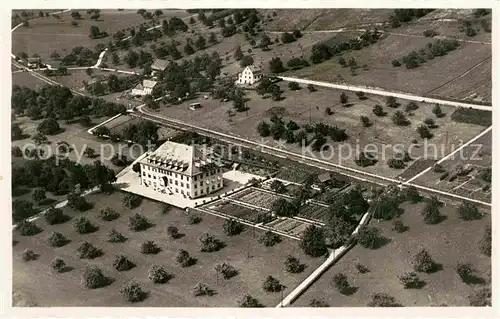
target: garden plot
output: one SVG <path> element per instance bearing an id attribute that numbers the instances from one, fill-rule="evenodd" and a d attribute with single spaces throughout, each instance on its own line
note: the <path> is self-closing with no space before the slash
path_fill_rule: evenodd
<path id="1" fill-rule="evenodd" d="M 270 215 L 267 210 L 260 210 L 241 205 L 237 203 L 231 202 L 227 200 L 221 200 L 206 207 L 207 208 L 214 211 L 219 212 L 242 219 L 246 220 L 252 223 L 259 223 L 259 216 Z"/>
<path id="2" fill-rule="evenodd" d="M 271 209 L 273 202 L 283 197 L 279 195 L 269 192 L 260 190 L 252 187 L 247 190 L 237 193 L 228 198 L 253 206 L 268 210 Z"/>
<path id="3" fill-rule="evenodd" d="M 311 175 L 311 171 L 306 171 L 299 169 L 295 167 L 294 168 L 288 167 L 282 167 L 276 176 L 277 180 L 278 179 L 289 181 L 293 183 L 300 183 L 302 182 Z"/>
<path id="4" fill-rule="evenodd" d="M 276 231 L 300 238 L 307 227 L 311 225 L 311 224 L 301 221 L 289 218 L 280 218 L 266 224 L 266 226 L 276 230 Z"/>
<path id="5" fill-rule="evenodd" d="M 298 215 L 300 217 L 317 221 L 325 223 L 328 221 L 329 212 L 330 208 L 321 205 L 309 203 L 310 204 L 303 205 L 300 209 Z"/>

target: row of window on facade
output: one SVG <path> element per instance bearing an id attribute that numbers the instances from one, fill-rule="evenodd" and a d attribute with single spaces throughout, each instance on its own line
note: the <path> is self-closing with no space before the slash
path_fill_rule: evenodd
<path id="1" fill-rule="evenodd" d="M 165 170 L 157 168 L 152 168 L 148 166 L 145 166 L 146 170 L 151 170 L 151 171 L 164 174 L 168 176 L 173 176 L 174 178 L 178 178 L 177 173 L 173 173 L 170 171 Z M 202 178 L 206 176 L 212 175 L 216 173 L 220 173 L 222 171 L 221 167 L 216 169 L 209 172 L 203 173 L 202 173 L 193 177 L 194 181 L 197 181 L 198 177 Z M 182 180 L 184 179 L 184 175 L 182 174 L 178 174 L 180 175 L 180 179 Z M 190 178 L 189 176 L 185 176 L 187 181 L 189 182 Z"/>
<path id="2" fill-rule="evenodd" d="M 206 190 L 207 195 L 211 189 L 211 191 L 212 191 L 216 189 L 216 185 L 213 184 L 211 187 Z M 199 193 L 199 195 L 203 195 L 205 193 L 205 189 L 201 189 Z M 194 192 L 194 197 L 198 196 L 198 192 L 196 189 Z M 152 182 L 154 188 L 158 187 L 156 182 Z M 221 188 L 222 187 L 222 183 L 218 183 L 220 184 L 217 184 L 217 188 Z M 181 189 L 180 193 L 183 195 L 185 195 L 184 190 Z M 177 188 L 175 188 L 175 192 L 178 193 L 179 193 L 179 189 Z M 146 184 L 152 185 L 151 184 L 146 182 Z"/>
<path id="3" fill-rule="evenodd" d="M 179 185 L 179 181 L 177 180 L 168 179 L 168 181 L 170 184 L 174 182 L 177 187 Z M 210 180 L 205 180 L 205 181 L 201 181 L 200 180 L 199 185 L 202 186 L 203 184 L 203 182 L 205 182 L 206 185 L 210 184 Z M 147 177 L 156 180 L 157 178 L 155 175 L 147 174 Z M 218 176 L 217 178 L 212 178 L 211 182 L 212 180 L 213 184 L 216 180 L 216 179 L 218 180 L 222 179 Z M 198 183 L 195 183 L 194 186 L 195 190 L 197 188 L 198 184 Z M 180 182 L 180 186 L 183 187 L 184 187 L 184 183 L 182 182 Z M 145 177 L 146 177 L 146 173 L 144 172 L 141 174 Z M 189 188 L 189 184 L 187 182 L 186 184 L 186 188 Z M 162 177 L 158 177 L 159 180 Z"/>

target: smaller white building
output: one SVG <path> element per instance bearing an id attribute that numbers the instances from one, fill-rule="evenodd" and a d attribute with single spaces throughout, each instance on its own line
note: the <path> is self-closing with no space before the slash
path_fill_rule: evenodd
<path id="1" fill-rule="evenodd" d="M 247 66 L 243 71 L 238 74 L 238 78 L 236 82 L 238 84 L 245 84 L 252 85 L 262 79 L 262 70 L 253 65 L 251 66 Z"/>
<path id="2" fill-rule="evenodd" d="M 135 96 L 140 96 L 151 95 L 152 93 L 153 88 L 155 87 L 157 83 L 156 81 L 148 80 L 143 80 L 143 82 L 138 84 L 137 86 L 133 88 L 131 93 Z"/>

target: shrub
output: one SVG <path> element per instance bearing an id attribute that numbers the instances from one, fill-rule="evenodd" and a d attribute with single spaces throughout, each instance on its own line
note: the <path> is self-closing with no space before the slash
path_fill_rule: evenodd
<path id="1" fill-rule="evenodd" d="M 52 260 L 51 264 L 51 268 L 55 270 L 56 272 L 60 273 L 64 272 L 67 268 L 66 264 L 63 259 L 59 258 L 56 258 Z"/>
<path id="2" fill-rule="evenodd" d="M 223 229 L 225 234 L 229 236 L 234 236 L 240 234 L 243 230 L 243 224 L 240 223 L 233 219 L 228 219 L 224 222 Z"/>
<path id="3" fill-rule="evenodd" d="M 421 249 L 414 257 L 412 262 L 413 268 L 415 271 L 429 273 L 435 271 L 437 267 L 437 265 L 434 261 L 430 255 L 425 249 Z"/>
<path id="4" fill-rule="evenodd" d="M 303 234 L 302 238 L 300 242 L 300 246 L 306 254 L 314 257 L 318 257 L 323 255 L 327 253 L 325 238 L 325 235 L 322 229 L 311 225 L 306 228 Z M 280 239 L 279 235 L 271 233 L 279 239 Z M 269 246 L 265 243 L 264 244 L 265 246 Z M 271 246 L 275 244 L 273 243 Z"/>
<path id="5" fill-rule="evenodd" d="M 121 215 L 108 206 L 107 208 L 103 209 L 99 212 L 99 217 L 103 220 L 107 221 L 111 221 L 116 219 Z"/>
<path id="6" fill-rule="evenodd" d="M 428 126 L 420 125 L 417 129 L 418 134 L 419 134 L 422 139 L 429 139 L 433 137 L 433 135 L 430 131 Z"/>
<path id="7" fill-rule="evenodd" d="M 461 279 L 464 283 L 469 283 L 471 278 L 472 277 L 474 273 L 474 269 L 473 269 L 471 264 L 469 263 L 463 263 L 459 262 L 457 265 L 456 269 L 457 273 Z"/>
<path id="8" fill-rule="evenodd" d="M 113 262 L 113 266 L 116 270 L 120 271 L 124 271 L 129 270 L 134 267 L 135 267 L 135 264 L 128 259 L 128 258 L 123 255 L 117 255 L 114 260 Z"/>
<path id="9" fill-rule="evenodd" d="M 86 218 L 82 216 L 83 217 L 79 217 L 75 220 L 74 227 L 77 232 L 81 234 L 86 234 L 94 232 L 98 229 L 98 227 L 94 225 Z"/>
<path id="10" fill-rule="evenodd" d="M 392 64 L 394 67 L 398 67 L 401 66 L 401 62 L 400 61 L 396 59 L 397 60 L 393 60 L 392 62 Z"/>
<path id="11" fill-rule="evenodd" d="M 241 307 L 246 308 L 250 308 L 263 307 L 263 305 L 255 298 L 250 295 L 247 294 L 242 297 L 242 298 L 238 303 L 240 308 Z"/>
<path id="12" fill-rule="evenodd" d="M 360 116 L 360 120 L 363 126 L 366 127 L 370 127 L 372 124 L 370 120 L 367 116 Z"/>
<path id="13" fill-rule="evenodd" d="M 50 225 L 60 224 L 65 222 L 69 220 L 69 216 L 65 215 L 61 209 L 57 208 L 51 207 L 46 212 L 44 216 L 46 222 Z"/>
<path id="14" fill-rule="evenodd" d="M 395 298 L 385 293 L 377 293 L 372 295 L 372 300 L 368 304 L 369 307 L 397 307 L 402 306 L 396 302 Z"/>
<path id="15" fill-rule="evenodd" d="M 138 195 L 130 193 L 128 193 L 123 197 L 122 202 L 123 206 L 132 209 L 137 207 L 141 204 L 142 200 L 142 197 Z"/>
<path id="16" fill-rule="evenodd" d="M 93 289 L 103 287 L 109 284 L 111 280 L 105 276 L 100 268 L 94 265 L 89 265 L 84 269 L 82 277 L 82 283 L 86 288 Z"/>
<path id="17" fill-rule="evenodd" d="M 400 159 L 392 158 L 387 161 L 387 165 L 391 168 L 396 169 L 401 169 L 405 168 L 406 165 L 405 165 L 404 161 Z"/>
<path id="18" fill-rule="evenodd" d="M 41 232 L 43 230 L 42 229 L 38 227 L 35 223 L 27 220 L 23 220 L 18 224 L 17 228 L 21 235 L 22 236 L 32 236 L 37 234 Z"/>
<path id="19" fill-rule="evenodd" d="M 364 100 L 368 98 L 366 97 L 364 92 L 363 91 L 359 91 L 357 92 L 356 93 L 356 94 L 360 100 Z"/>
<path id="20" fill-rule="evenodd" d="M 463 220 L 469 221 L 472 220 L 477 220 L 482 219 L 483 215 L 474 204 L 467 202 L 464 201 L 458 208 L 457 210 L 459 217 Z"/>
<path id="21" fill-rule="evenodd" d="M 383 108 L 382 106 L 377 104 L 378 105 L 375 105 L 373 109 L 373 113 L 377 116 L 382 117 L 386 115 L 387 114 L 384 110 L 383 112 Z"/>
<path id="22" fill-rule="evenodd" d="M 324 300 L 320 299 L 311 299 L 309 303 L 309 307 L 330 307 Z"/>
<path id="23" fill-rule="evenodd" d="M 279 280 L 271 276 L 268 276 L 265 281 L 264 280 L 263 287 L 264 291 L 269 292 L 279 292 L 284 288 L 282 284 L 279 281 Z"/>
<path id="24" fill-rule="evenodd" d="M 172 275 L 168 274 L 168 273 L 164 267 L 164 266 L 153 265 L 150 269 L 148 273 L 148 277 L 153 283 L 157 284 L 162 284 L 168 282 L 172 277 Z"/>
<path id="25" fill-rule="evenodd" d="M 425 283 L 424 281 L 420 280 L 416 272 L 408 272 L 398 276 L 405 289 L 409 289 L 418 288 L 416 289 L 423 287 Z"/>
<path id="26" fill-rule="evenodd" d="M 422 214 L 424 217 L 424 222 L 427 224 L 436 224 L 442 221 L 443 220 L 443 216 L 439 210 L 439 206 L 432 202 L 428 202 L 424 208 Z"/>
<path id="27" fill-rule="evenodd" d="M 215 266 L 215 268 L 216 272 L 222 274 L 223 278 L 225 279 L 229 279 L 237 275 L 238 274 L 238 270 L 234 268 L 231 264 L 226 263 L 222 263 Z"/>
<path id="28" fill-rule="evenodd" d="M 200 250 L 203 252 L 210 252 L 219 251 L 224 245 L 225 244 L 213 236 L 207 233 L 204 234 L 199 237 L 200 246 Z"/>
<path id="29" fill-rule="evenodd" d="M 162 212 L 160 212 L 164 215 L 169 213 L 173 207 L 172 205 L 168 204 L 167 205 L 166 203 L 162 205 Z"/>
<path id="30" fill-rule="evenodd" d="M 145 230 L 151 227 L 152 225 L 148 220 L 147 218 L 142 215 L 138 213 L 136 213 L 136 214 L 130 217 L 129 218 L 129 224 L 128 222 L 129 229 L 136 232 Z"/>
<path id="31" fill-rule="evenodd" d="M 207 284 L 200 282 L 198 282 L 193 289 L 193 295 L 196 296 L 211 296 L 215 293 L 214 292 Z"/>
<path id="32" fill-rule="evenodd" d="M 340 273 L 334 275 L 333 280 L 334 287 L 341 293 L 344 294 L 349 290 L 350 286 L 348 282 L 347 278 L 344 274 Z"/>
<path id="33" fill-rule="evenodd" d="M 264 246 L 269 247 L 273 246 L 278 243 L 281 242 L 281 237 L 278 235 L 270 231 L 266 231 L 259 239 L 259 243 L 263 244 Z"/>
<path id="34" fill-rule="evenodd" d="M 378 161 L 375 157 L 375 156 L 369 153 L 363 152 L 361 152 L 357 158 L 356 157 L 355 162 L 358 166 L 365 167 L 373 165 L 375 165 Z"/>
<path id="35" fill-rule="evenodd" d="M 114 229 L 111 229 L 108 234 L 108 242 L 117 243 L 125 242 L 127 239 L 127 237 L 126 237 Z"/>
<path id="36" fill-rule="evenodd" d="M 85 241 L 77 248 L 77 252 L 79 253 L 79 258 L 82 259 L 94 259 L 102 255 L 102 251 L 94 246 L 94 245 L 90 243 Z"/>
<path id="37" fill-rule="evenodd" d="M 145 241 L 141 246 L 141 253 L 146 254 L 156 254 L 160 252 L 162 250 L 152 241 Z"/>
<path id="38" fill-rule="evenodd" d="M 171 238 L 175 239 L 180 237 L 179 231 L 177 227 L 173 226 L 169 226 L 167 229 L 167 233 Z"/>
<path id="39" fill-rule="evenodd" d="M 61 247 L 67 244 L 69 241 L 65 236 L 58 232 L 53 232 L 49 238 L 48 239 L 49 245 L 53 247 Z"/>
<path id="40" fill-rule="evenodd" d="M 386 99 L 386 106 L 388 107 L 395 108 L 399 107 L 400 104 L 398 103 L 396 98 L 392 96 L 388 96 Z"/>
<path id="41" fill-rule="evenodd" d="M 409 228 L 403 224 L 403 222 L 399 219 L 394 219 L 393 224 L 393 228 L 391 228 L 397 232 L 398 233 L 402 233 L 404 232 Z"/>
<path id="42" fill-rule="evenodd" d="M 310 84 L 309 85 L 308 83 L 307 88 L 309 91 L 310 92 L 316 92 L 317 90 L 314 85 Z"/>
<path id="43" fill-rule="evenodd" d="M 485 287 L 480 289 L 472 294 L 468 296 L 470 306 L 477 307 L 483 307 L 490 306 L 490 308 L 492 304 L 491 301 L 491 287 Z"/>
<path id="44" fill-rule="evenodd" d="M 381 241 L 382 239 L 380 233 L 380 229 L 374 227 L 362 226 L 361 226 L 357 235 L 357 240 L 359 244 L 365 248 L 374 249 L 380 247 Z"/>
<path id="45" fill-rule="evenodd" d="M 285 269 L 287 272 L 294 273 L 299 273 L 303 271 L 304 269 L 304 265 L 300 263 L 299 259 L 290 255 L 289 254 L 286 258 L 285 263 Z"/>
<path id="46" fill-rule="evenodd" d="M 405 110 L 405 111 L 409 113 L 410 112 L 417 110 L 419 107 L 416 103 L 412 101 L 413 102 L 410 102 L 406 105 Z"/>
<path id="47" fill-rule="evenodd" d="M 22 260 L 26 262 L 29 261 L 36 260 L 38 258 L 38 254 L 37 254 L 33 251 L 29 249 L 25 249 L 21 254 Z"/>
<path id="48" fill-rule="evenodd" d="M 398 111 L 397 111 L 393 114 L 392 119 L 392 120 L 396 125 L 401 126 L 406 126 L 410 124 L 410 122 L 403 113 L 404 112 Z"/>
<path id="49" fill-rule="evenodd" d="M 180 263 L 183 268 L 186 267 L 188 267 L 196 263 L 196 259 L 192 258 L 186 250 L 183 250 L 181 249 L 178 254 L 176 258 L 177 262 Z"/>
<path id="50" fill-rule="evenodd" d="M 139 284 L 135 282 L 131 282 L 121 287 L 120 292 L 126 301 L 131 302 L 137 302 L 141 301 L 145 299 L 147 295 L 147 293 L 143 291 Z"/>
<path id="51" fill-rule="evenodd" d="M 344 106 L 348 101 L 348 97 L 346 93 L 344 92 L 342 92 L 340 96 L 340 101 Z"/>
<path id="52" fill-rule="evenodd" d="M 369 269 L 365 266 L 359 263 L 356 263 L 355 268 L 356 266 L 357 271 L 362 274 L 369 272 Z"/>
<path id="53" fill-rule="evenodd" d="M 444 115 L 441 109 L 439 104 L 437 104 L 433 107 L 432 112 L 438 117 L 442 117 Z"/>
<path id="54" fill-rule="evenodd" d="M 294 90 L 299 90 L 300 88 L 299 84 L 296 82 L 290 82 L 289 81 L 288 86 L 290 89 L 291 90 L 296 91 Z"/>
<path id="55" fill-rule="evenodd" d="M 68 205 L 72 208 L 79 211 L 85 211 L 91 208 L 92 204 L 85 199 L 85 198 L 80 195 L 72 193 L 68 195 Z"/>
<path id="56" fill-rule="evenodd" d="M 202 220 L 202 218 L 200 216 L 196 215 L 189 215 L 188 220 L 190 224 L 199 224 Z"/>
<path id="57" fill-rule="evenodd" d="M 485 228 L 485 232 L 482 238 L 479 243 L 479 247 L 481 252 L 485 255 L 487 256 L 491 256 L 492 242 L 492 233 L 491 226 L 486 226 Z"/>

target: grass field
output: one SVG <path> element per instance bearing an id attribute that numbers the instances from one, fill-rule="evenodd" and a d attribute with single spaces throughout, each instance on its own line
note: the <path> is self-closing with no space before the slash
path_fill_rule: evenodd
<path id="1" fill-rule="evenodd" d="M 469 124 L 457 123 L 448 119 L 455 108 L 446 106 L 441 107 L 446 116 L 438 119 L 432 112 L 433 105 L 419 103 L 419 109 L 413 112 L 414 116 L 406 116 L 411 122 L 410 126 L 396 126 L 391 119 L 395 109 L 383 107 L 388 114 L 384 117 L 378 117 L 373 114 L 372 109 L 375 104 L 385 105 L 385 98 L 378 96 L 370 96 L 365 100 L 359 100 L 353 92 L 346 92 L 350 101 L 353 105 L 349 107 L 342 107 L 339 98 L 341 91 L 322 88 L 318 88 L 318 92 L 309 93 L 305 87 L 297 91 L 292 91 L 287 88 L 287 83 L 283 82 L 279 84 L 283 91 L 284 100 L 276 102 L 269 98 L 264 100 L 253 91 L 247 91 L 247 96 L 250 100 L 246 103 L 249 108 L 248 112 L 238 113 L 229 120 L 227 110 L 232 108 L 231 102 L 222 102 L 210 99 L 206 100 L 198 99 L 203 107 L 195 111 L 188 110 L 187 103 L 197 102 L 192 100 L 183 104 L 163 108 L 158 112 L 167 117 L 180 119 L 207 128 L 229 133 L 257 141 L 262 141 L 257 131 L 258 122 L 271 118 L 270 108 L 280 108 L 284 121 L 293 120 L 302 126 L 308 123 L 311 118 L 312 123 L 322 122 L 344 128 L 349 136 L 350 151 L 343 143 L 332 143 L 334 152 L 324 152 L 326 160 L 336 163 L 340 162 L 344 165 L 390 177 L 395 177 L 403 172 L 399 170 L 393 170 L 387 166 L 386 161 L 391 158 L 395 150 L 390 147 L 385 149 L 385 159 L 381 157 L 378 164 L 363 168 L 359 167 L 354 161 L 358 152 L 357 145 L 361 151 L 367 144 L 374 144 L 381 156 L 384 145 L 394 146 L 401 142 L 407 150 L 413 139 L 417 139 L 420 147 L 411 148 L 411 155 L 415 157 L 423 156 L 427 148 L 427 157 L 433 157 L 434 151 L 433 147 L 426 147 L 416 132 L 416 128 L 428 117 L 435 119 L 438 128 L 432 130 L 434 136 L 429 142 L 439 146 L 445 143 L 447 133 L 449 143 L 459 140 L 467 141 L 484 129 L 482 126 Z M 364 128 L 360 122 L 360 116 L 368 116 L 373 123 L 372 127 Z M 296 144 L 287 144 L 283 146 L 288 150 L 302 153 L 301 148 Z M 334 113 L 331 117 L 325 115 L 325 107 L 330 107 Z M 403 110 L 408 101 L 398 100 L 401 105 L 398 109 Z M 278 146 L 275 142 L 266 137 L 267 145 Z M 445 156 L 438 152 L 438 158 Z"/>
<path id="2" fill-rule="evenodd" d="M 467 285 L 460 280 L 455 269 L 458 262 L 470 262 L 477 271 L 477 276 L 488 282 L 488 275 L 491 271 L 491 259 L 481 254 L 478 247 L 478 241 L 482 238 L 485 226 L 492 224 L 489 215 L 481 220 L 469 222 L 458 219 L 456 215 L 456 207 L 448 205 L 440 209 L 449 218 L 436 225 L 425 225 L 420 214 L 424 204 L 411 205 L 407 203 L 402 205 L 406 211 L 401 217 L 404 224 L 410 227 L 405 233 L 393 232 L 391 222 L 377 223 L 374 219 L 370 224 L 381 229 L 381 233 L 391 241 L 377 250 L 366 249 L 357 245 L 317 280 L 292 306 L 307 307 L 311 299 L 322 299 L 332 307 L 341 307 L 366 306 L 371 300 L 374 293 L 386 293 L 394 297 L 396 301 L 404 306 L 437 306 L 441 305 L 456 306 L 469 306 L 467 296 L 484 285 Z M 436 262 L 442 265 L 442 270 L 429 274 L 419 274 L 419 278 L 427 282 L 422 289 L 404 289 L 397 276 L 411 269 L 411 260 L 421 247 L 425 248 Z M 340 294 L 333 285 L 332 278 L 338 272 L 346 275 L 351 286 L 358 289 L 350 296 Z M 361 274 L 355 269 L 355 263 L 360 263 L 369 269 L 369 273 Z"/>
<path id="3" fill-rule="evenodd" d="M 30 56 L 37 52 L 44 61 L 50 61 L 50 54 L 54 51 L 58 51 L 61 55 L 69 53 L 71 49 L 77 46 L 81 46 L 93 49 L 99 43 L 107 44 L 112 39 L 111 36 L 115 31 L 132 27 L 136 27 L 143 23 L 148 22 L 133 10 L 127 10 L 119 11 L 115 9 L 107 9 L 100 12 L 100 17 L 97 21 L 91 20 L 89 15 L 83 10 L 79 11 L 83 18 L 76 21 L 80 24 L 77 26 L 71 26 L 71 12 L 67 12 L 59 15 L 59 19 L 54 16 L 33 20 L 29 27 L 21 27 L 15 30 L 12 37 L 12 50 L 14 54 L 21 52 L 25 52 Z M 92 25 L 98 26 L 100 30 L 107 32 L 110 36 L 100 39 L 94 40 L 89 37 L 89 30 Z M 182 10 L 163 10 L 163 18 L 174 16 L 182 17 L 188 15 L 186 11 Z"/>
<path id="4" fill-rule="evenodd" d="M 19 242 L 13 248 L 14 271 L 13 276 L 13 292 L 18 296 L 26 296 L 32 300 L 23 300 L 42 306 L 129 306 L 118 292 L 121 286 L 131 280 L 139 282 L 148 293 L 147 299 L 133 306 L 193 307 L 220 306 L 237 307 L 238 300 L 247 292 L 266 306 L 273 307 L 280 302 L 280 293 L 265 293 L 262 288 L 262 283 L 267 275 L 272 275 L 286 285 L 285 296 L 322 262 L 321 258 L 312 259 L 302 254 L 296 241 L 283 238 L 282 242 L 272 247 L 266 248 L 256 241 L 262 233 L 256 229 L 254 238 L 250 229 L 246 229 L 242 234 L 232 237 L 225 236 L 222 229 L 224 220 L 207 214 L 199 213 L 203 220 L 200 224 L 191 225 L 185 212 L 175 209 L 164 215 L 160 214 L 161 208 L 157 203 L 144 199 L 141 206 L 133 210 L 121 208 L 122 193 L 116 192 L 111 195 L 90 195 L 88 199 L 96 204 L 92 210 L 83 214 L 64 209 L 70 216 L 84 215 L 101 228 L 93 234 L 83 235 L 76 234 L 71 221 L 55 226 L 48 226 L 42 219 L 36 223 L 45 230 L 34 237 L 23 237 L 15 233 L 13 238 Z M 82 268 L 89 264 L 98 264 L 106 275 L 116 280 L 109 286 L 94 290 L 88 290 L 80 286 Z M 226 247 L 221 250 L 213 253 L 201 253 L 198 246 L 198 237 L 207 231 L 226 243 Z M 92 261 L 77 259 L 76 247 L 83 241 L 88 241 L 104 251 L 104 255 Z M 155 225 L 146 231 L 135 233 L 128 230 L 128 216 L 141 211 Z M 164 265 L 174 277 L 166 284 L 152 284 L 147 277 L 147 273 L 152 264 Z M 289 274 L 285 272 L 283 263 L 288 253 L 298 257 L 308 268 L 301 274 Z M 240 271 L 236 277 L 226 280 L 219 278 L 218 285 L 214 266 L 223 262 L 228 262 Z M 118 252 L 130 258 L 137 266 L 129 271 L 119 272 L 112 268 L 113 259 Z M 60 248 L 50 248 L 45 240 L 52 230 L 60 232 L 72 240 L 69 244 Z M 196 265 L 186 268 L 181 268 L 174 259 L 179 249 L 186 249 L 197 261 Z M 121 214 L 119 219 L 109 222 L 99 221 L 95 213 L 108 205 Z M 70 267 L 75 267 L 71 271 L 61 274 L 52 273 L 49 262 L 56 257 L 62 257 Z M 217 292 L 212 297 L 194 297 L 191 289 L 200 281 L 207 284 Z M 141 255 L 139 246 L 146 240 L 153 240 L 162 250 L 156 255 Z M 106 242 L 106 235 L 112 227 L 129 238 L 125 243 L 113 244 Z M 19 255 L 26 247 L 40 254 L 38 260 L 27 262 L 21 260 Z M 176 226 L 184 236 L 179 239 L 170 239 L 165 231 L 168 226 Z"/>

